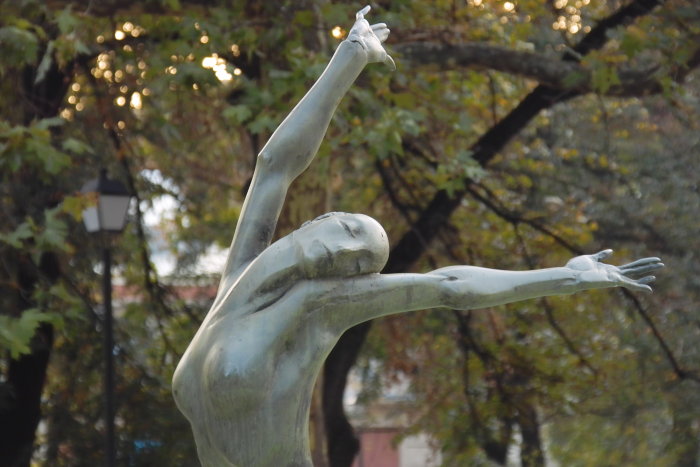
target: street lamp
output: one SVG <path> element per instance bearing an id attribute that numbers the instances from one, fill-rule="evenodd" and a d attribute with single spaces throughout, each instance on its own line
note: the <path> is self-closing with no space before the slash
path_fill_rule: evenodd
<path id="1" fill-rule="evenodd" d="M 107 171 L 102 169 L 98 178 L 87 182 L 82 189 L 82 193 L 93 193 L 96 197 L 96 203 L 83 211 L 83 220 L 88 233 L 118 233 L 122 231 L 126 222 L 126 217 L 131 198 L 129 192 L 121 182 L 107 178 Z M 114 366 L 114 353 L 111 271 L 111 251 L 109 247 L 109 241 L 103 241 L 103 300 L 104 304 L 103 325 L 104 354 L 105 362 L 104 385 L 104 414 L 106 430 L 105 437 L 105 454 L 107 467 L 116 467 L 116 447 L 114 421 L 115 417 L 114 388 L 115 375 Z"/>

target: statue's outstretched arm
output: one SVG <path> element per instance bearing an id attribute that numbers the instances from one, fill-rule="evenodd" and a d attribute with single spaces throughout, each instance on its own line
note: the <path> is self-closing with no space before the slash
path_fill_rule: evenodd
<path id="1" fill-rule="evenodd" d="M 469 266 L 455 266 L 439 269 L 426 274 L 377 274 L 350 279 L 321 281 L 308 285 L 313 289 L 311 308 L 320 309 L 322 316 L 336 331 L 342 331 L 354 325 L 371 319 L 397 313 L 439 307 L 467 310 L 499 305 L 537 297 L 568 294 L 596 288 L 623 287 L 637 291 L 651 291 L 649 284 L 656 278 L 648 273 L 663 267 L 659 258 L 646 258 L 618 267 L 600 262 L 612 254 L 610 249 L 595 254 L 576 257 L 562 267 L 525 271 L 508 271 Z"/>
<path id="2" fill-rule="evenodd" d="M 246 265 L 270 245 L 288 188 L 294 179 L 308 167 L 315 155 L 325 134 L 331 118 L 342 98 L 367 63 L 384 62 L 393 68 L 393 61 L 384 50 L 381 44 L 388 37 L 389 31 L 386 25 L 382 23 L 371 26 L 364 18 L 370 7 L 366 7 L 357 14 L 357 19 L 347 38 L 340 44 L 322 75 L 275 131 L 258 156 L 254 175 L 236 229 L 222 281 L 232 280 L 236 272 Z"/>

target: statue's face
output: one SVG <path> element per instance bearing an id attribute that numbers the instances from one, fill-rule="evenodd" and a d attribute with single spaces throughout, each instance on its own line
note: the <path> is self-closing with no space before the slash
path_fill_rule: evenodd
<path id="1" fill-rule="evenodd" d="M 386 233 L 379 223 L 366 215 L 358 214 L 336 214 L 308 224 L 294 233 L 294 240 L 301 257 L 300 261 L 307 277 L 345 277 L 379 272 L 385 266 L 389 252 L 389 246 Z"/>

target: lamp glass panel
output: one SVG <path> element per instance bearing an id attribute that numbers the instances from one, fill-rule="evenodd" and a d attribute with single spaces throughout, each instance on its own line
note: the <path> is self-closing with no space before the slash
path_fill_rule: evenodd
<path id="1" fill-rule="evenodd" d="M 126 216 L 131 197 L 127 196 L 101 195 L 99 200 L 100 218 L 100 226 L 101 230 L 110 231 L 121 231 L 124 227 L 126 220 Z"/>
<path id="2" fill-rule="evenodd" d="M 88 232 L 92 233 L 96 232 L 100 230 L 100 225 L 98 213 L 97 206 L 91 206 L 83 211 L 83 220 L 85 227 Z"/>

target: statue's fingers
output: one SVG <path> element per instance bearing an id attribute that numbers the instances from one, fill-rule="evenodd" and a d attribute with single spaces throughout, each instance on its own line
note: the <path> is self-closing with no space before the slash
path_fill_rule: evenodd
<path id="1" fill-rule="evenodd" d="M 660 258 L 656 257 L 649 257 L 647 258 L 643 258 L 624 265 L 620 266 L 620 270 L 621 269 L 633 268 L 642 265 L 653 263 L 659 263 L 661 262 Z"/>
<path id="2" fill-rule="evenodd" d="M 387 53 L 383 63 L 389 67 L 391 71 L 395 71 L 396 70 L 396 66 L 394 61 L 390 55 L 388 54 Z"/>
<path id="3" fill-rule="evenodd" d="M 371 26 L 372 30 L 378 39 L 382 42 L 386 41 L 389 35 L 390 31 L 385 23 L 379 23 Z"/>
<path id="4" fill-rule="evenodd" d="M 608 258 L 613 254 L 613 250 L 611 249 L 608 249 L 601 251 L 593 255 L 590 255 L 597 261 L 601 261 Z"/>
<path id="5" fill-rule="evenodd" d="M 664 267 L 664 263 L 654 263 L 650 264 L 646 264 L 640 265 L 636 267 L 620 267 L 620 272 L 627 276 L 637 276 L 645 274 L 660 269 Z"/>
<path id="6" fill-rule="evenodd" d="M 367 5 L 356 13 L 356 20 L 360 20 L 365 18 L 363 17 L 371 10 L 371 6 L 369 5 Z"/>
<path id="7" fill-rule="evenodd" d="M 646 284 L 653 282 L 656 278 L 653 276 L 647 276 L 642 278 L 638 280 L 633 280 L 623 276 L 621 276 L 622 281 L 621 285 L 626 288 L 631 290 L 650 293 L 652 292 L 652 288 Z"/>
<path id="8" fill-rule="evenodd" d="M 652 275 L 651 275 L 640 278 L 636 281 L 637 283 L 644 284 L 648 284 L 654 282 L 656 279 L 656 277 Z"/>

